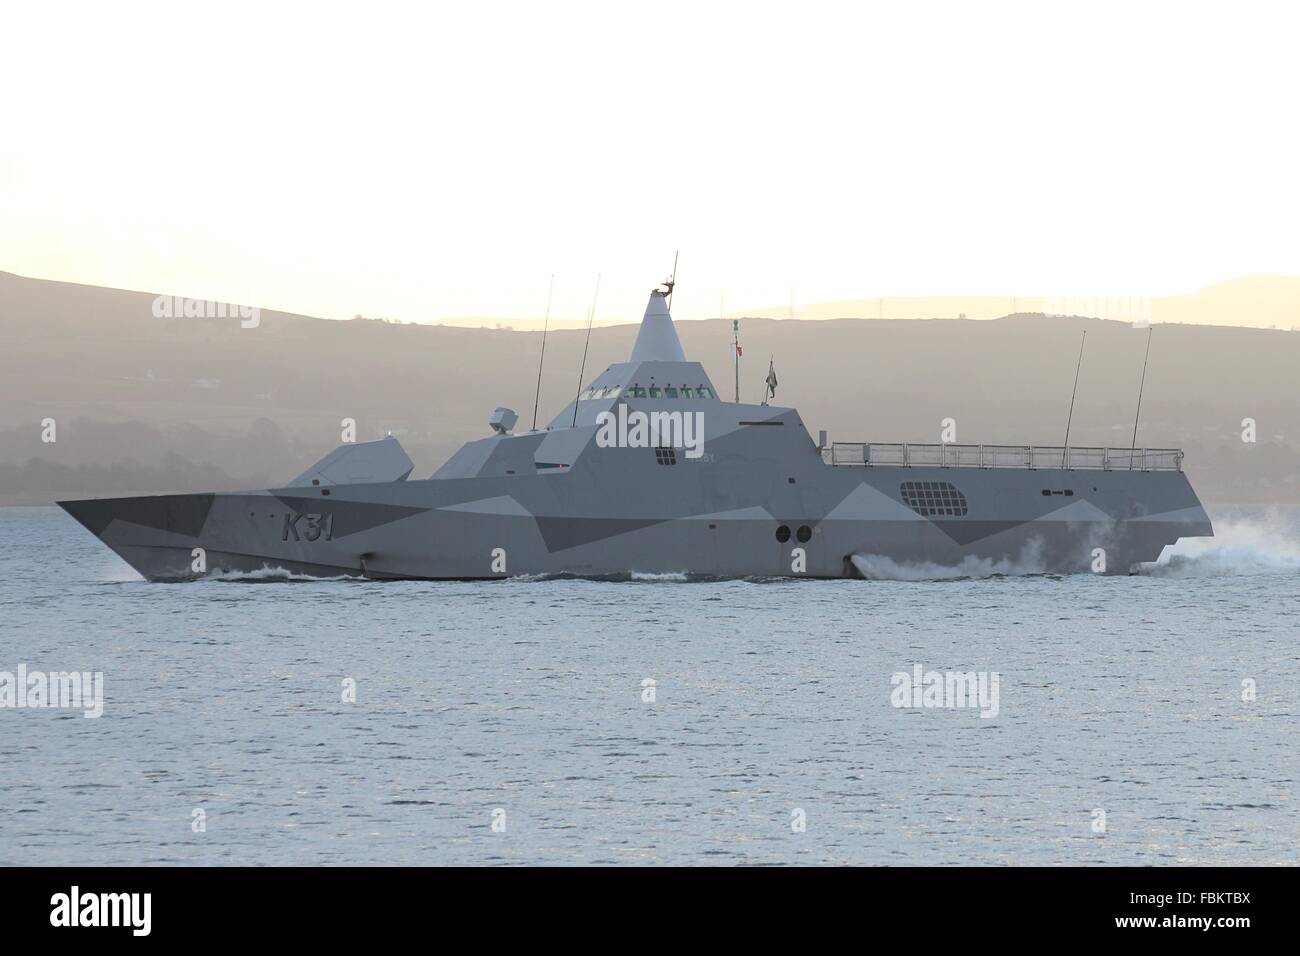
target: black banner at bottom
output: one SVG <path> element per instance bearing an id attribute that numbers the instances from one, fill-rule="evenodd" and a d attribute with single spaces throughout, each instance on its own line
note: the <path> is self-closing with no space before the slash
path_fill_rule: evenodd
<path id="1" fill-rule="evenodd" d="M 899 930 L 919 941 L 927 935 L 957 933 L 972 943 L 1025 933 L 1069 938 L 1186 942 L 1194 938 L 1229 946 L 1285 929 L 1295 872 L 1283 869 L 1147 868 L 1087 869 L 645 869 L 235 868 L 20 868 L 0 870 L 0 905 L 7 942 L 36 938 L 43 942 L 99 943 L 156 940 L 168 942 L 290 942 L 295 946 L 374 941 L 416 932 L 481 931 L 494 942 L 513 931 L 534 942 L 558 931 L 573 937 L 619 930 L 631 946 L 640 934 L 680 927 L 680 920 L 725 933 L 735 942 L 783 928 L 816 936 L 848 928 L 857 936 Z"/>

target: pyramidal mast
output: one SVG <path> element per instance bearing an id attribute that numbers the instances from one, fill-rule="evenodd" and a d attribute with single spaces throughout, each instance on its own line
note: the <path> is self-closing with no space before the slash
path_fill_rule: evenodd
<path id="1" fill-rule="evenodd" d="M 668 303 L 676 281 L 670 277 L 652 291 L 631 353 L 630 362 L 656 361 L 667 362 L 686 362 L 686 357 L 673 324 Z"/>

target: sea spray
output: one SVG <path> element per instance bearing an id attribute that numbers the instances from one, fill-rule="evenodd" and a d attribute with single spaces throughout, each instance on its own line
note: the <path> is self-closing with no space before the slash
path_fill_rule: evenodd
<path id="1" fill-rule="evenodd" d="M 1300 573 L 1300 524 L 1295 517 L 1273 509 L 1260 516 L 1228 516 L 1214 518 L 1214 538 L 1182 538 L 1175 544 L 1166 547 L 1157 561 L 1138 566 L 1141 574 L 1162 577 L 1213 577 L 1278 573 Z"/>
<path id="2" fill-rule="evenodd" d="M 876 580 L 921 581 L 1040 574 L 1047 570 L 1041 555 L 1041 540 L 1036 538 L 1026 543 L 1019 556 L 1014 559 L 996 559 L 967 556 L 956 564 L 948 565 L 931 562 L 900 562 L 884 555 L 858 554 L 850 556 L 854 567 L 865 579 Z"/>

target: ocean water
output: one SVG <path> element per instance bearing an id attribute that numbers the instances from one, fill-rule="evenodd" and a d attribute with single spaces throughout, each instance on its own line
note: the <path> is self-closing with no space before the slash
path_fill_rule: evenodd
<path id="1" fill-rule="evenodd" d="M 1116 577 L 996 574 L 999 569 L 890 568 L 876 560 L 877 580 L 689 582 L 669 576 L 618 582 L 528 579 L 474 584 L 287 580 L 281 575 L 149 585 L 57 509 L 0 509 L 0 670 L 103 672 L 103 717 L 87 720 L 78 709 L 0 708 L 0 864 L 1210 864 L 1300 863 L 1300 745 L 1300 512 L 1283 510 L 1216 511 L 1217 539 L 1183 543 L 1142 576 Z M 997 709 L 897 706 L 893 675 L 936 670 L 997 674 Z"/>

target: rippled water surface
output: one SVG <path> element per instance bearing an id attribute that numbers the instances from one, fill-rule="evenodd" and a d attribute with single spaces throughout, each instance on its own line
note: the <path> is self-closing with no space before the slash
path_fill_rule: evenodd
<path id="1" fill-rule="evenodd" d="M 61 709 L 0 709 L 0 864 L 773 863 L 1298 863 L 1300 856 L 1298 711 L 1300 668 L 1300 516 L 1291 511 L 1216 513 L 1217 540 L 1185 544 L 1149 573 L 1134 577 L 1042 576 L 968 578 L 823 582 L 523 581 L 466 584 L 259 580 L 148 585 L 70 519 L 53 509 L 0 509 L 0 669 L 103 671 L 106 703 L 99 720 Z M 891 707 L 891 674 L 924 670 L 998 672 L 998 712 Z M 355 681 L 356 702 L 342 700 L 346 678 Z"/>

